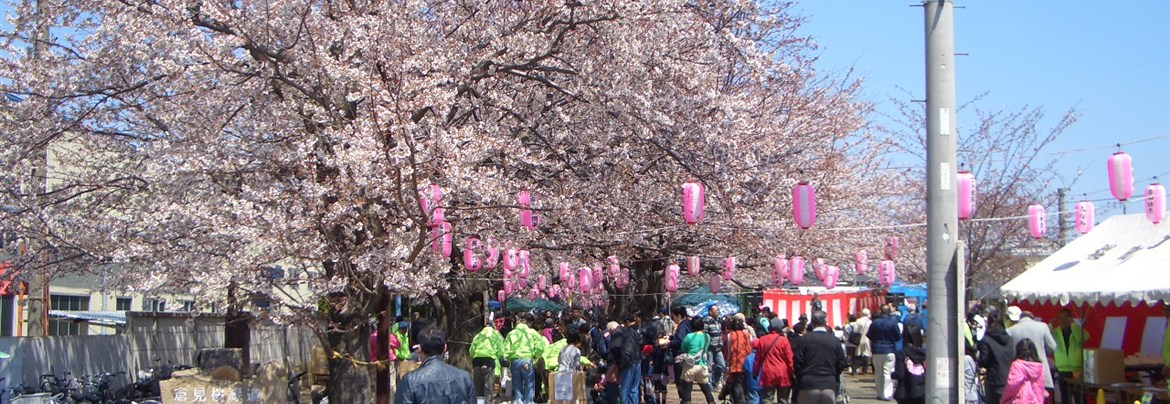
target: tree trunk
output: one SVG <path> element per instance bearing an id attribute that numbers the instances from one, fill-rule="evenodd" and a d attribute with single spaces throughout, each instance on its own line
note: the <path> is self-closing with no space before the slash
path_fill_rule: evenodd
<path id="1" fill-rule="evenodd" d="M 657 309 L 665 305 L 664 296 L 659 295 L 665 291 L 662 278 L 665 261 L 658 259 L 652 260 L 640 260 L 632 262 L 629 268 L 630 272 L 630 283 L 623 289 L 612 289 L 622 296 L 612 299 L 606 310 L 608 318 L 614 321 L 622 322 L 627 314 L 637 312 L 644 318 L 650 318 Z"/>
<path id="2" fill-rule="evenodd" d="M 352 360 L 363 360 L 369 357 L 368 341 L 370 333 L 367 327 L 350 320 L 349 324 L 341 324 L 341 329 L 351 329 L 355 331 L 346 333 L 334 332 L 329 335 L 331 351 L 339 353 L 343 357 L 331 356 L 328 361 L 329 371 L 329 401 L 336 403 L 352 403 L 357 404 L 373 402 L 375 396 L 372 381 L 375 372 L 368 366 L 356 363 Z"/>
<path id="3" fill-rule="evenodd" d="M 438 302 L 436 316 L 436 323 L 442 325 L 447 335 L 448 342 L 449 364 L 469 371 L 472 369 L 469 351 L 471 341 L 482 328 L 484 324 L 482 317 L 485 313 L 482 301 L 482 290 L 466 290 L 472 288 L 461 288 L 438 292 L 435 297 Z"/>
<path id="4" fill-rule="evenodd" d="M 378 310 L 376 330 L 377 336 L 377 361 L 388 361 L 390 351 L 389 342 L 391 332 L 389 325 L 391 319 L 388 319 L 391 296 L 387 288 L 384 285 L 379 287 L 379 293 L 377 309 Z M 390 374 L 390 370 L 389 366 L 393 366 L 392 363 L 386 366 L 379 366 L 376 371 L 375 384 L 376 404 L 389 404 L 392 400 L 392 396 Z"/>

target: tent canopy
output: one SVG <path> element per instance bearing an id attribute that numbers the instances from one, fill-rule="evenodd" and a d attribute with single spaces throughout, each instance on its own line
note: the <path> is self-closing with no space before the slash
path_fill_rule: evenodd
<path id="1" fill-rule="evenodd" d="M 1053 302 L 1061 305 L 1086 303 L 1093 304 L 1152 303 L 1170 298 L 1170 274 L 1166 273 L 1170 263 L 1170 220 L 1156 225 L 1145 218 L 1144 214 L 1112 216 L 1086 234 L 1079 237 L 1001 287 L 1001 291 L 1006 298 L 1034 302 Z"/>

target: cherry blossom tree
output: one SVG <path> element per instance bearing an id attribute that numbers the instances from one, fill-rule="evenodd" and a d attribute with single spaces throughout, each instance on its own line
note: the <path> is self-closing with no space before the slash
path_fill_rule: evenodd
<path id="1" fill-rule="evenodd" d="M 1057 159 L 1050 156 L 1049 148 L 1077 119 L 1079 114 L 1071 109 L 1053 118 L 1041 107 L 1002 108 L 989 110 L 979 108 L 981 94 L 961 106 L 960 112 L 971 112 L 970 125 L 960 125 L 957 149 L 962 170 L 969 170 L 976 178 L 976 203 L 972 219 L 962 222 L 959 233 L 966 246 L 966 264 L 967 284 L 972 288 L 985 291 L 992 290 L 1025 270 L 1030 259 L 1055 249 L 1055 240 L 1036 240 L 1030 237 L 1025 216 L 1029 205 L 1038 203 L 1057 208 L 1057 186 L 1066 186 L 1077 179 L 1077 173 L 1071 176 L 1056 169 Z M 902 152 L 925 161 L 925 116 L 921 105 L 895 102 L 899 112 L 891 126 L 886 130 Z M 919 167 L 907 171 L 907 188 L 917 196 L 910 206 L 923 206 L 925 192 L 924 184 L 917 179 L 926 177 Z M 903 223 L 925 222 L 924 210 L 915 209 L 902 216 Z M 924 228 L 908 230 L 909 237 L 924 237 Z"/>
<path id="2" fill-rule="evenodd" d="M 623 2 L 323 1 L 75 0 L 35 5 L 31 0 L 13 5 L 12 29 L 3 32 L 2 89 L 24 101 L 4 104 L 0 122 L 4 174 L 5 222 L 57 251 L 35 256 L 21 265 L 55 265 L 68 253 L 75 270 L 103 275 L 119 287 L 145 291 L 180 291 L 237 307 L 249 297 L 271 302 L 270 319 L 315 328 L 330 358 L 333 400 L 360 403 L 370 390 L 367 337 L 395 294 L 430 300 L 453 341 L 471 341 L 483 292 L 500 288 L 499 270 L 468 273 L 459 261 L 463 236 L 532 250 L 534 272 L 552 275 L 560 262 L 587 267 L 613 254 L 632 269 L 633 284 L 620 290 L 607 283 L 615 307 L 635 302 L 618 296 L 658 294 L 662 265 L 688 255 L 701 255 L 713 271 L 718 257 L 737 255 L 742 263 L 738 283 L 752 287 L 765 285 L 770 257 L 782 253 L 824 258 L 844 264 L 858 247 L 878 248 L 883 232 L 860 229 L 885 223 L 898 178 L 881 170 L 889 145 L 877 140 L 863 121 L 869 106 L 852 99 L 860 83 L 821 76 L 812 68 L 811 41 L 794 33 L 801 21 L 784 3 L 772 8 L 751 2 Z M 440 205 L 456 236 L 450 259 L 432 252 L 434 211 L 419 203 L 419 190 L 433 183 L 444 192 Z M 818 187 L 818 226 L 802 232 L 792 226 L 790 188 L 804 178 Z M 706 220 L 685 226 L 679 216 L 680 183 L 696 178 L 708 188 Z M 542 223 L 534 231 L 520 227 L 516 193 L 531 189 Z M 21 186 L 50 149 L 50 184 L 41 190 Z M 274 265 L 298 268 L 294 275 L 275 281 L 270 275 Z M 454 361 L 464 361 L 467 353 L 452 343 Z M 33 58 L 25 51 L 36 45 L 49 50 Z"/>

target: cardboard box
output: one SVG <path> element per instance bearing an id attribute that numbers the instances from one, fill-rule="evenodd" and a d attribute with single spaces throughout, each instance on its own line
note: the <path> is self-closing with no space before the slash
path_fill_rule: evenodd
<path id="1" fill-rule="evenodd" d="M 1084 382 L 1096 385 L 1105 385 L 1125 382 L 1125 369 L 1124 356 L 1121 350 L 1101 349 L 1083 350 Z"/>
<path id="2" fill-rule="evenodd" d="M 419 362 L 411 361 L 402 361 L 397 364 L 397 369 L 398 373 L 397 378 L 399 380 L 406 375 L 411 372 L 419 368 L 421 364 Z"/>
<path id="3" fill-rule="evenodd" d="M 588 398 L 585 386 L 586 376 L 584 372 L 554 372 L 549 374 L 548 380 L 550 396 L 549 404 L 573 404 L 586 403 Z M 572 383 L 565 383 L 569 381 L 570 379 Z"/>

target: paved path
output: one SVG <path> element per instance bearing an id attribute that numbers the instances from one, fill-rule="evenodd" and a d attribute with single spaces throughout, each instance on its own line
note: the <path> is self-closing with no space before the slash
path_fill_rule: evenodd
<path id="1" fill-rule="evenodd" d="M 873 384 L 873 378 L 872 374 L 865 375 L 845 376 L 844 380 L 848 394 L 850 398 L 850 404 L 892 404 L 892 402 L 881 401 L 876 399 L 876 391 Z M 680 404 L 675 386 L 673 384 L 669 386 L 667 399 L 665 404 Z M 692 394 L 692 403 L 699 404 L 703 402 L 702 393 L 696 389 Z"/>

